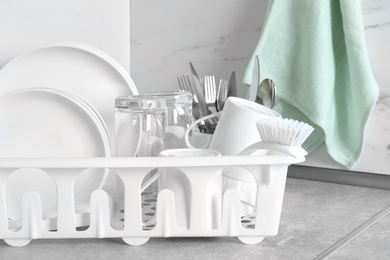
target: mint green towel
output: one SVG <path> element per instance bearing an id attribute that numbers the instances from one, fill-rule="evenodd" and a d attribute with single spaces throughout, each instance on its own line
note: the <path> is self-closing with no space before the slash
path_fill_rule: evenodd
<path id="1" fill-rule="evenodd" d="M 362 149 L 365 125 L 378 97 L 378 88 L 370 67 L 366 48 L 361 9 L 361 1 L 353 0 L 270 0 L 264 25 L 260 40 L 253 55 L 259 55 L 261 79 L 270 78 L 276 82 L 277 94 L 281 101 L 275 108 L 284 117 L 306 122 L 315 127 L 315 131 L 302 146 L 310 153 L 325 141 L 329 153 L 335 161 L 351 169 L 359 157 Z M 245 84 L 250 84 L 254 59 L 253 56 L 243 79 Z"/>

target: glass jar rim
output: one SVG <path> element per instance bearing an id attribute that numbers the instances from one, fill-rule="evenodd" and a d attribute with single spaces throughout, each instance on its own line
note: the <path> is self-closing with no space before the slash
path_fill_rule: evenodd
<path id="1" fill-rule="evenodd" d="M 165 99 L 166 103 L 166 105 L 179 104 L 192 104 L 192 94 L 190 91 L 180 90 L 174 90 L 172 91 L 155 91 L 146 93 L 145 96 L 148 96 Z"/>
<path id="2" fill-rule="evenodd" d="M 164 110 L 165 112 L 166 107 L 166 103 L 165 99 L 161 98 L 158 98 L 154 96 L 142 95 L 131 95 L 129 96 L 120 96 L 115 99 L 115 108 L 118 109 L 139 110 Z"/>

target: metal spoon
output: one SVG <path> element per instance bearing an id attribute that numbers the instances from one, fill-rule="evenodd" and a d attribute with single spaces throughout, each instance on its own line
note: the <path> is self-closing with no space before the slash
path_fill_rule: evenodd
<path id="1" fill-rule="evenodd" d="M 270 108 L 273 108 L 275 104 L 276 94 L 276 87 L 274 81 L 268 78 L 262 81 L 259 86 L 255 102 Z"/>
<path id="2" fill-rule="evenodd" d="M 271 98 L 272 102 L 270 108 L 272 108 L 277 104 L 276 97 L 276 86 L 275 82 L 270 79 L 269 82 L 270 80 L 271 90 Z"/>

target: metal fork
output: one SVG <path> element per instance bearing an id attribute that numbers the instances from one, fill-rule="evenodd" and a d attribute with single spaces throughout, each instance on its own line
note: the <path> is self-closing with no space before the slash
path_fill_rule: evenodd
<path id="1" fill-rule="evenodd" d="M 180 75 L 182 76 L 178 76 L 177 78 L 180 90 L 189 91 L 192 93 L 192 88 L 191 83 L 189 79 L 189 76 L 187 75 Z"/>
<path id="2" fill-rule="evenodd" d="M 212 113 L 213 113 L 217 112 L 216 105 L 216 90 L 215 77 L 213 76 L 205 76 L 204 80 L 204 84 L 205 98 L 208 110 Z"/>
<path id="3" fill-rule="evenodd" d="M 196 95 L 194 95 L 193 86 L 192 88 L 191 82 L 188 75 L 182 75 L 177 77 L 179 88 L 182 90 L 191 92 L 193 97 L 193 103 L 192 101 L 193 110 L 192 108 L 193 115 L 195 119 L 198 119 L 202 117 L 200 113 L 198 100 Z"/>
<path id="4" fill-rule="evenodd" d="M 192 104 L 193 108 L 192 111 L 193 115 L 196 120 L 201 118 L 202 116 L 201 112 L 200 111 L 200 107 L 194 87 L 191 83 L 191 82 L 188 75 L 177 76 L 178 83 L 181 90 L 190 91 L 193 95 L 193 100 Z M 209 122 L 206 122 L 202 121 L 198 126 L 200 132 L 205 133 L 213 133 L 213 129 L 216 127 L 212 127 Z"/>

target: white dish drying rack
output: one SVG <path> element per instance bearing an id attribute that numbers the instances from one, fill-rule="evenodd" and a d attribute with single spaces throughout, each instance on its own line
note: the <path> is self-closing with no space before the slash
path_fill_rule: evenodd
<path id="1" fill-rule="evenodd" d="M 0 239 L 4 239 L 7 244 L 14 246 L 25 246 L 34 239 L 76 238 L 122 238 L 125 243 L 132 245 L 142 245 L 152 237 L 237 237 L 245 244 L 257 244 L 267 236 L 275 236 L 278 232 L 288 166 L 302 161 L 306 158 L 287 155 L 276 154 L 269 155 L 202 157 L 180 157 L 96 158 L 0 158 Z M 198 174 L 206 171 L 212 173 L 227 167 L 242 167 L 251 172 L 257 181 L 257 199 L 255 214 L 243 218 L 240 214 L 240 199 L 237 190 L 228 190 L 223 194 L 221 222 L 217 229 L 211 229 L 206 226 L 204 212 L 198 211 L 201 205 L 208 174 Z M 51 176 L 56 184 L 58 201 L 56 218 L 43 221 L 39 194 L 33 190 L 23 195 L 22 223 L 18 229 L 11 228 L 7 216 L 7 199 L 5 195 L 5 189 L 8 176 L 17 170 L 24 168 L 39 168 Z M 190 229 L 179 229 L 175 223 L 175 197 L 171 190 L 162 190 L 158 192 L 149 191 L 141 194 L 141 185 L 145 176 L 153 170 L 167 167 L 179 168 L 189 178 L 192 198 L 191 202 Z M 90 168 L 109 169 L 111 173 L 115 172 L 123 182 L 124 192 L 124 201 L 116 196 L 112 196 L 102 189 L 93 191 L 87 210 L 80 213 L 74 203 L 74 181 L 81 172 Z M 154 196 L 147 205 L 151 212 L 144 212 L 145 194 Z M 156 219 L 152 226 L 145 227 L 145 214 Z M 84 223 L 89 223 L 80 229 L 80 222 Z M 250 221 L 250 225 L 243 224 Z"/>

